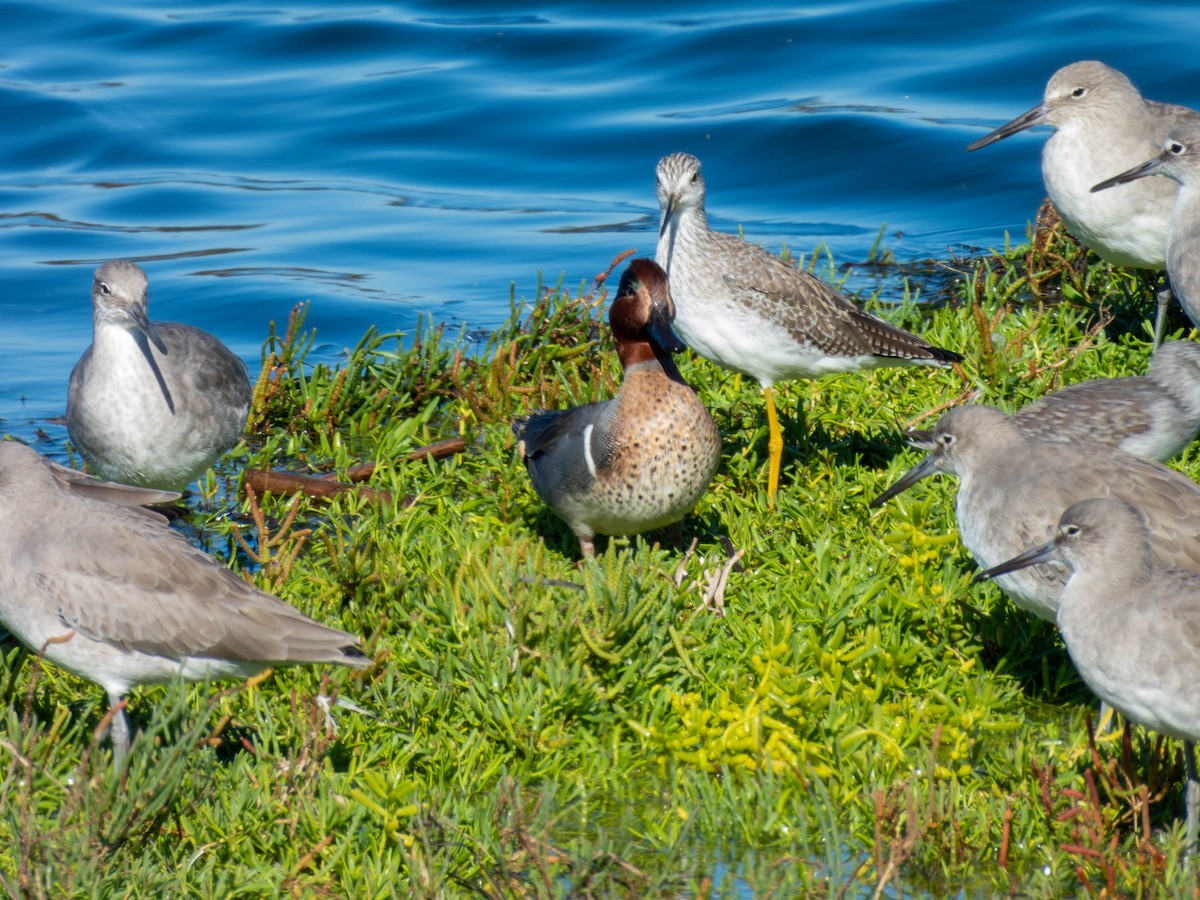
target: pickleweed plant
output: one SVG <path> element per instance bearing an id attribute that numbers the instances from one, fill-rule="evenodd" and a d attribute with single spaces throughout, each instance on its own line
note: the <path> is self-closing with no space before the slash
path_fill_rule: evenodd
<path id="1" fill-rule="evenodd" d="M 1181 790 L 1174 746 L 1125 753 L 1119 738 L 1089 737 L 1084 721 L 1095 709 L 1052 625 L 1020 612 L 994 587 L 969 584 L 977 568 L 956 537 L 953 478 L 930 478 L 877 511 L 868 502 L 916 461 L 903 436 L 961 402 L 989 402 L 1010 411 L 1065 383 L 1144 372 L 1153 302 L 1136 281 L 1085 255 L 1044 219 L 1029 244 L 945 261 L 898 261 L 884 249 L 873 251 L 868 280 L 834 266 L 828 251 L 804 253 L 805 267 L 873 290 L 863 305 L 965 358 L 948 370 L 864 372 L 782 384 L 778 403 L 785 447 L 779 492 L 769 505 L 760 472 L 769 449 L 758 385 L 686 353 L 676 360 L 722 432 L 722 460 L 707 492 L 675 530 L 604 540 L 594 560 L 580 560 L 576 536 L 540 502 L 513 447 L 512 416 L 613 397 L 623 376 L 604 319 L 615 266 L 592 285 L 534 284 L 528 303 L 512 291 L 509 320 L 486 337 L 423 322 L 412 334 L 370 332 L 338 358 L 321 359 L 301 309 L 266 344 L 248 437 L 204 482 L 179 528 L 237 573 L 319 620 L 360 636 L 373 664 L 355 673 L 283 669 L 245 684 L 148 687 L 129 698 L 137 737 L 127 774 L 112 776 L 100 691 L 9 642 L 0 647 L 0 687 L 9 710 L 0 740 L 0 883 L 12 896 L 769 896 L 1066 894 L 1193 895 L 1198 879 L 1163 801 Z M 299 477 L 298 488 L 245 492 L 248 468 Z M 304 489 L 306 478 L 344 483 L 334 495 Z M 1173 464 L 1195 478 L 1200 455 L 1193 449 Z"/>

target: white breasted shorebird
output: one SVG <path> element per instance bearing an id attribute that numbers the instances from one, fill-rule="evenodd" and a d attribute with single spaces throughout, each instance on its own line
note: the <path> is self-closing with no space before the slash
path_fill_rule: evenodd
<path id="1" fill-rule="evenodd" d="M 138 505 L 176 500 L 177 493 L 107 483 L 52 463 L 22 444 L 0 441 L 0 624 L 35 654 L 104 688 L 115 709 L 132 687 L 172 681 L 249 677 L 271 666 L 294 663 L 332 663 L 359 668 L 369 663 L 354 635 L 319 624 L 290 605 L 255 588 L 170 529 L 162 516 Z M 125 756 L 129 743 L 129 724 L 122 708 L 112 721 L 112 738 L 117 765 Z"/>
<path id="2" fill-rule="evenodd" d="M 252 394 L 244 363 L 214 336 L 187 324 L 150 321 L 147 314 L 147 278 L 134 262 L 119 259 L 97 268 L 92 289 L 94 340 L 73 369 L 68 387 L 67 426 L 71 441 L 92 470 L 102 478 L 119 483 L 181 491 L 238 441 L 245 427 Z"/>
<path id="3" fill-rule="evenodd" d="M 769 435 L 768 497 L 774 496 L 778 485 L 783 442 L 774 401 L 774 385 L 777 381 L 812 378 L 831 373 L 904 365 L 945 366 L 962 359 L 958 354 L 935 346 L 858 308 L 824 281 L 774 255 L 735 236 L 709 230 L 705 208 L 705 186 L 699 159 L 684 152 L 665 156 L 657 165 L 657 193 L 662 211 L 656 259 L 667 273 L 676 308 L 676 330 L 692 350 L 717 364 L 759 380 L 765 396 Z"/>
<path id="4" fill-rule="evenodd" d="M 1143 183 L 1140 179 L 1150 175 L 1166 176 L 1148 181 L 1175 185 L 1179 189 L 1169 219 L 1166 249 L 1166 266 L 1172 290 L 1192 323 L 1200 328 L 1200 117 L 1188 119 L 1171 130 L 1157 156 L 1094 186 L 1093 191 L 1104 194 L 1114 193 L 1125 188 L 1108 189 L 1118 185 L 1132 186 Z"/>
<path id="5" fill-rule="evenodd" d="M 910 432 L 909 441 L 928 455 L 870 503 L 875 508 L 927 476 L 945 472 L 959 476 L 956 511 L 961 541 L 981 567 L 993 566 L 1050 537 L 1064 509 L 1082 499 L 1105 496 L 1130 503 L 1143 512 L 1150 527 L 1152 554 L 1156 563 L 1200 571 L 1200 487 L 1184 475 L 1157 462 L 1094 443 L 1038 441 L 1025 434 L 1013 418 L 993 407 L 974 405 L 949 409 L 929 432 Z M 1017 606 L 1053 622 L 1068 571 L 1052 562 L 1001 576 L 996 583 Z"/>
<path id="6" fill-rule="evenodd" d="M 682 378 L 670 355 L 685 349 L 670 327 L 675 312 L 664 271 L 650 259 L 634 259 L 625 270 L 608 318 L 624 373 L 619 395 L 612 399 L 563 410 L 540 412 L 515 421 L 512 427 L 536 493 L 575 531 L 584 556 L 593 556 L 595 534 L 626 535 L 659 528 L 680 520 L 702 496 L 718 466 L 721 442 L 715 423 L 692 389 Z"/>
<path id="7" fill-rule="evenodd" d="M 1083 681 L 1104 702 L 1134 722 L 1184 742 L 1187 776 L 1187 850 L 1194 850 L 1200 816 L 1200 784 L 1196 774 L 1195 743 L 1200 737 L 1200 573 L 1155 563 L 1150 530 L 1143 515 L 1132 505 L 1110 499 L 1087 499 L 1065 509 L 1050 540 L 976 575 L 976 582 L 1052 561 L 1071 570 L 1058 602 L 1057 622 L 1072 660 Z"/>
<path id="8" fill-rule="evenodd" d="M 1037 125 L 1051 125 L 1055 130 L 1042 149 L 1042 173 L 1047 194 L 1071 234 L 1105 261 L 1120 266 L 1160 271 L 1166 267 L 1168 221 L 1175 201 L 1176 186 L 1163 180 L 1127 186 L 1104 194 L 1092 193 L 1094 184 L 1142 162 L 1158 151 L 1171 129 L 1186 121 L 1200 121 L 1200 115 L 1187 107 L 1145 100 L 1126 76 L 1099 61 L 1078 61 L 1056 71 L 1047 84 L 1042 103 L 966 147 L 970 152 Z M 1161 343 L 1170 291 L 1159 291 L 1154 343 Z"/>

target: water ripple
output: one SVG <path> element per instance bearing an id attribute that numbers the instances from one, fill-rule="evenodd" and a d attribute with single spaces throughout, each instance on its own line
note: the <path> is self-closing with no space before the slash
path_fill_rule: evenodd
<path id="1" fill-rule="evenodd" d="M 283 320 L 296 302 L 308 299 L 325 348 L 352 346 L 367 326 L 412 329 L 423 315 L 487 329 L 507 316 L 512 282 L 519 297 L 531 295 L 539 278 L 588 279 L 627 246 L 652 255 L 658 223 L 653 167 L 664 153 L 687 149 L 703 159 L 713 226 L 767 246 L 805 253 L 824 240 L 841 263 L 863 259 L 886 221 L 888 246 L 903 263 L 1004 243 L 1006 231 L 1020 238 L 1042 197 L 1038 156 L 1044 133 L 1022 134 L 975 155 L 962 152 L 971 139 L 1034 105 L 1053 69 L 1076 58 L 1101 58 L 1123 70 L 1152 98 L 1200 106 L 1192 49 L 1200 43 L 1200 19 L 1167 0 L 1138 3 L 1015 0 L 1000 18 L 984 5 L 938 0 L 848 0 L 797 10 L 777 1 L 739 6 L 700 0 L 682 14 L 671 4 L 604 4 L 586 0 L 527 13 L 499 14 L 478 0 L 364 7 L 319 0 L 249 8 L 227 2 L 167 11 L 151 0 L 86 5 L 59 0 L 0 0 L 7 46 L 0 67 L 0 117 L 10 125 L 0 146 L 0 236 L 6 267 L 0 321 L 9 358 L 0 361 L 0 418 L 14 424 L 61 412 L 65 374 L 89 338 L 86 306 L 92 268 L 100 260 L 124 256 L 147 262 L 157 314 L 215 330 L 254 366 L 267 319 Z M 853 269 L 852 288 L 888 291 L 897 274 Z M 238 265 L 197 269 L 196 260 L 224 258 Z M 38 345 L 33 361 L 15 351 Z"/>

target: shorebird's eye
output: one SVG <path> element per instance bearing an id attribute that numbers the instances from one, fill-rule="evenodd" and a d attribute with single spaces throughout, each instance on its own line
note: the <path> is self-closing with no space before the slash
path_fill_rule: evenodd
<path id="1" fill-rule="evenodd" d="M 696 183 L 699 179 L 699 172 L 696 172 L 692 174 L 691 183 Z"/>
<path id="2" fill-rule="evenodd" d="M 1072 524 L 1066 524 L 1061 530 L 1062 536 L 1069 538 L 1074 538 L 1080 533 L 1080 529 L 1078 525 Z"/>
<path id="3" fill-rule="evenodd" d="M 100 282 L 98 284 L 98 288 L 101 293 L 106 296 L 111 295 L 111 290 L 107 284 L 108 283 Z"/>
<path id="4" fill-rule="evenodd" d="M 1074 89 L 1071 94 L 1072 97 L 1077 99 L 1081 98 L 1085 96 L 1088 88 L 1081 86 Z"/>
<path id="5" fill-rule="evenodd" d="M 1178 141 L 1169 142 L 1166 149 L 1173 155 L 1182 155 L 1187 149 L 1186 145 Z"/>
<path id="6" fill-rule="evenodd" d="M 949 433 L 939 435 L 939 442 L 944 447 L 950 447 L 954 441 L 954 435 Z"/>

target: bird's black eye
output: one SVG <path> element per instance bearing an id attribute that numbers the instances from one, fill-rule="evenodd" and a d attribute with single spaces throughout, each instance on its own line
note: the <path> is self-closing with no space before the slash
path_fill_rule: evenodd
<path id="1" fill-rule="evenodd" d="M 1078 525 L 1074 524 L 1067 524 L 1060 530 L 1064 537 L 1073 538 L 1079 535 L 1080 529 Z"/>
<path id="2" fill-rule="evenodd" d="M 939 436 L 939 441 L 943 447 L 950 447 L 954 441 L 954 434 L 946 433 Z"/>
<path id="3" fill-rule="evenodd" d="M 1182 155 L 1187 149 L 1186 145 L 1177 141 L 1168 142 L 1167 148 L 1168 152 L 1177 156 Z"/>
<path id="4" fill-rule="evenodd" d="M 1087 87 L 1080 86 L 1075 88 L 1070 95 L 1074 98 L 1079 99 L 1085 96 L 1087 92 Z"/>
<path id="5" fill-rule="evenodd" d="M 98 288 L 101 293 L 106 296 L 111 295 L 111 290 L 107 284 L 108 283 L 100 282 L 98 284 Z"/>
<path id="6" fill-rule="evenodd" d="M 695 172 L 692 176 L 691 181 L 694 185 L 699 179 L 699 172 Z"/>

